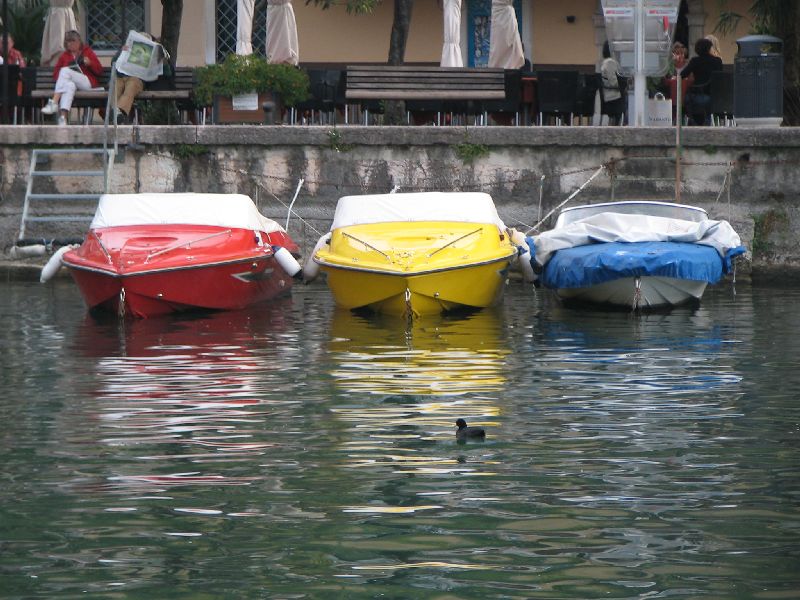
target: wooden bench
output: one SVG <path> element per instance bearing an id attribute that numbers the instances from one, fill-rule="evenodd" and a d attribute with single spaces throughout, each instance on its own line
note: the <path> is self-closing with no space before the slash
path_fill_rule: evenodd
<path id="1" fill-rule="evenodd" d="M 194 110 L 192 99 L 194 84 L 194 69 L 190 67 L 177 67 L 175 71 L 175 89 L 169 90 L 144 90 L 136 96 L 136 100 L 168 100 L 175 101 L 178 105 L 179 110 L 184 111 Z M 111 67 L 104 67 L 102 75 L 97 79 L 103 90 L 82 90 L 76 91 L 72 108 L 85 109 L 105 108 L 108 95 L 109 82 L 111 71 Z M 39 108 L 44 105 L 45 101 L 53 96 L 55 81 L 53 77 L 53 67 L 36 67 L 35 76 L 29 78 L 29 85 L 33 86 L 28 95 L 35 101 L 40 101 Z"/>
<path id="2" fill-rule="evenodd" d="M 467 124 L 469 118 L 474 118 L 476 124 L 487 124 L 490 114 L 496 122 L 500 120 L 511 122 L 518 115 L 521 105 L 520 71 L 489 68 L 458 68 L 411 66 L 348 66 L 346 73 L 345 98 L 358 101 L 363 112 L 365 124 L 369 122 L 369 111 L 373 113 L 384 110 L 379 100 L 405 100 L 410 121 L 419 124 Z"/>
<path id="3" fill-rule="evenodd" d="M 355 100 L 506 100 L 506 78 L 504 69 L 484 68 L 460 68 L 409 66 L 347 66 L 345 98 Z"/>

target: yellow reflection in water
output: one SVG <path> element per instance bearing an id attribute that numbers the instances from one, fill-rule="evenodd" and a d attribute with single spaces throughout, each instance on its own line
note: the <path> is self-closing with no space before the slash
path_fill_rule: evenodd
<path id="1" fill-rule="evenodd" d="M 455 420 L 463 416 L 470 424 L 487 428 L 490 441 L 500 413 L 498 398 L 506 383 L 504 362 L 510 351 L 506 344 L 503 320 L 497 311 L 487 310 L 457 317 L 427 317 L 406 324 L 402 320 L 360 315 L 340 310 L 334 314 L 329 344 L 330 374 L 344 398 L 330 409 L 341 422 L 349 427 L 351 439 L 341 444 L 345 468 L 433 476 L 456 474 L 463 476 L 495 475 L 494 468 L 486 457 L 475 457 L 468 463 L 459 461 L 447 450 L 455 441 Z M 380 507 L 368 506 L 362 512 L 416 512 L 420 507 Z"/>
<path id="2" fill-rule="evenodd" d="M 367 317 L 341 310 L 334 313 L 329 350 L 334 366 L 331 373 L 339 387 L 348 392 L 382 394 L 435 395 L 457 395 L 501 390 L 505 382 L 503 367 L 504 358 L 510 352 L 505 343 L 502 318 L 495 310 L 486 310 L 459 317 L 434 317 L 419 319 L 409 323 L 402 320 L 382 318 L 378 315 Z"/>

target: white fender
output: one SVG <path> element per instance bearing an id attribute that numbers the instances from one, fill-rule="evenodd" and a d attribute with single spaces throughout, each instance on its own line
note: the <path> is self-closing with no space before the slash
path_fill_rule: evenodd
<path id="1" fill-rule="evenodd" d="M 46 252 L 46 246 L 43 244 L 32 244 L 34 245 L 20 246 L 13 246 L 10 250 L 11 258 L 24 258 L 36 256 L 43 256 Z"/>
<path id="2" fill-rule="evenodd" d="M 308 258 L 303 268 L 303 278 L 306 283 L 315 280 L 319 273 L 319 264 L 314 261 L 314 257 L 317 253 L 320 250 L 329 244 L 330 239 L 330 235 L 328 232 L 320 237 Z"/>
<path id="3" fill-rule="evenodd" d="M 509 232 L 511 241 L 518 249 L 517 266 L 521 273 L 525 282 L 529 283 L 535 281 L 536 277 L 531 264 L 531 256 L 529 247 L 526 240 L 526 236 L 521 232 L 515 229 L 510 229 Z"/>
<path id="4" fill-rule="evenodd" d="M 75 245 L 67 245 L 58 249 L 50 258 L 42 269 L 40 276 L 40 282 L 45 283 L 57 274 L 62 265 L 62 258 L 65 253 L 77 246 Z"/>
<path id="5" fill-rule="evenodd" d="M 536 278 L 531 262 L 531 255 L 529 247 L 525 244 L 524 246 L 520 246 L 521 251 L 517 259 L 523 276 L 523 280 L 527 283 L 535 282 Z"/>
<path id="6" fill-rule="evenodd" d="M 274 256 L 278 263 L 289 276 L 293 277 L 299 273 L 301 269 L 301 265 L 299 263 L 286 248 L 277 246 L 273 247 Z"/>

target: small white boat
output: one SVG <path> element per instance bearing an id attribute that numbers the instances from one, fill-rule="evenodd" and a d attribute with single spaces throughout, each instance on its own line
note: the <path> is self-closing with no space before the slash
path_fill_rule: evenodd
<path id="1" fill-rule="evenodd" d="M 667 307 L 700 300 L 708 284 L 716 283 L 731 267 L 733 258 L 745 252 L 739 237 L 728 222 L 709 219 L 705 210 L 691 206 L 656 201 L 623 201 L 565 208 L 560 214 L 554 228 L 539 235 L 526 238 L 532 254 L 531 262 L 543 286 L 554 290 L 562 300 L 639 309 Z"/>

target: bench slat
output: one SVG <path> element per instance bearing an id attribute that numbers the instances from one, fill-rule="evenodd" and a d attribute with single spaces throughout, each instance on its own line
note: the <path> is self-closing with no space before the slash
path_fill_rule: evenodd
<path id="1" fill-rule="evenodd" d="M 501 100 L 506 98 L 505 73 L 504 69 L 476 69 L 400 66 L 376 66 L 348 66 L 345 95 L 347 99 L 423 100 Z"/>

